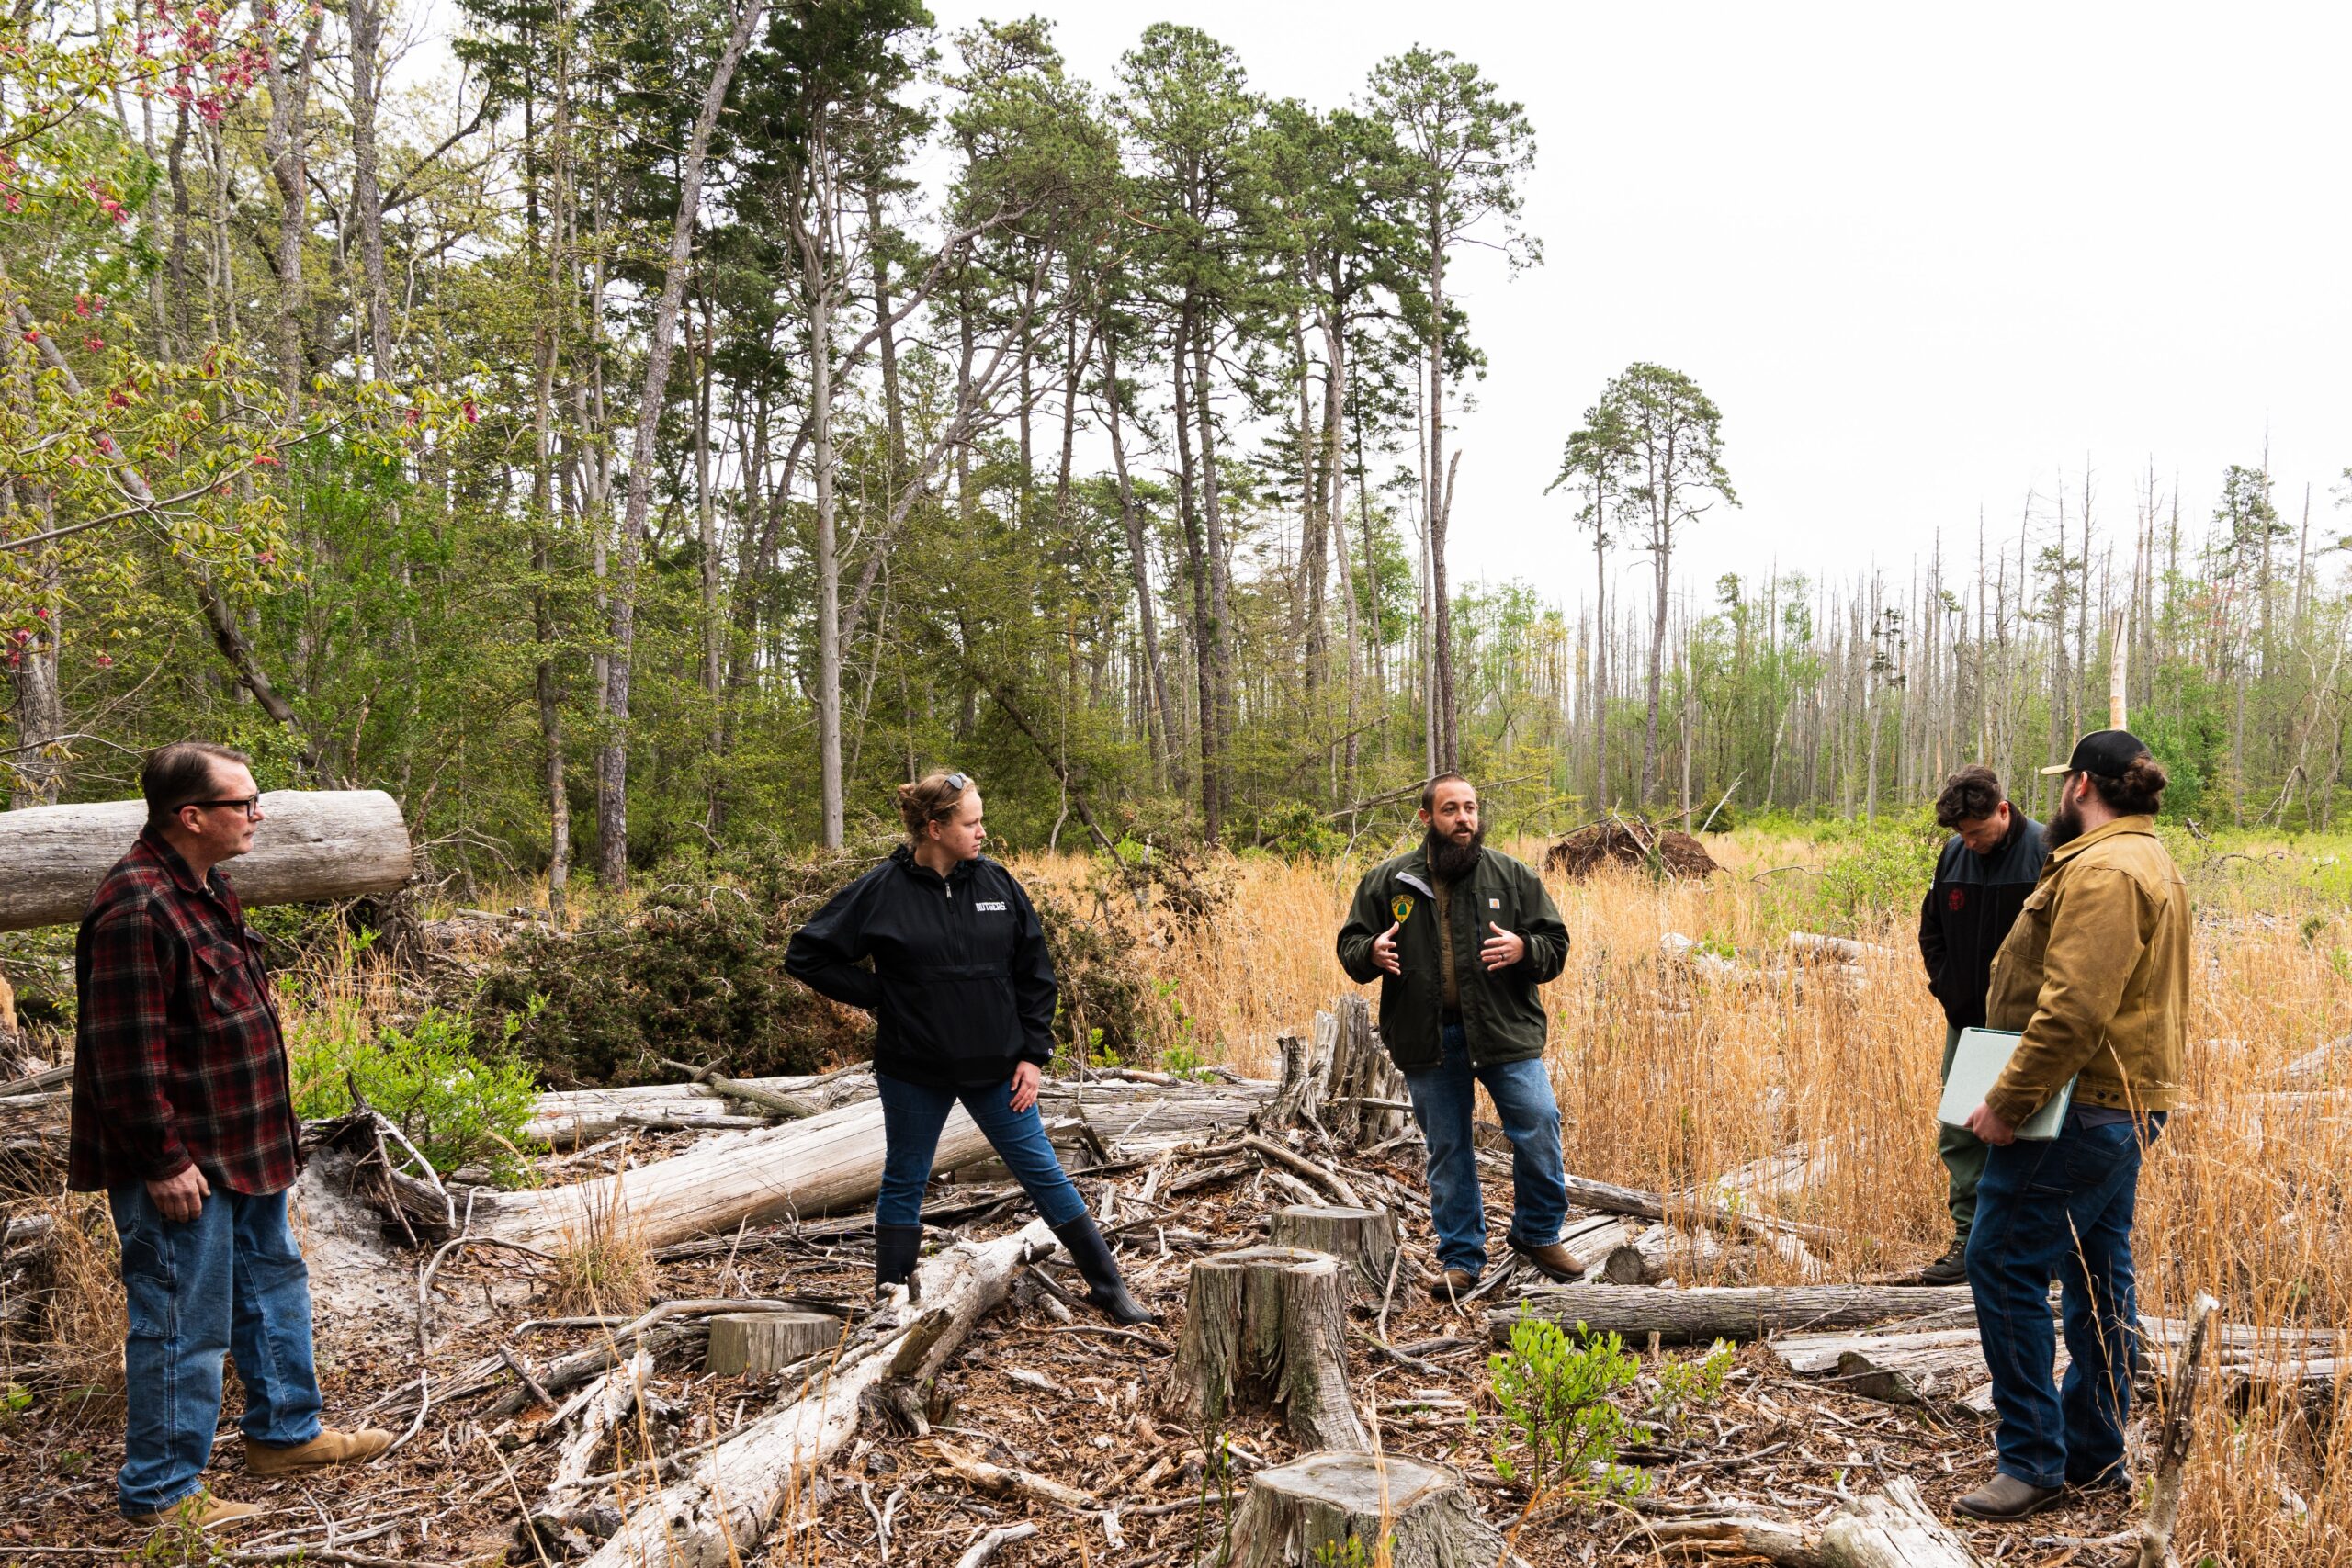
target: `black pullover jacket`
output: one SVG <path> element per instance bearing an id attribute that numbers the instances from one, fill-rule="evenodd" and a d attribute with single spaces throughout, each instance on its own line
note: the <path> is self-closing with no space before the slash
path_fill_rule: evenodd
<path id="1" fill-rule="evenodd" d="M 868 1011 L 876 1019 L 876 1069 L 897 1078 L 934 1087 L 976 1087 L 1002 1082 L 1023 1059 L 1043 1066 L 1050 1060 L 1057 987 L 1038 915 L 1017 880 L 1003 865 L 984 857 L 958 863 L 944 878 L 919 863 L 903 845 L 833 898 L 789 941 L 786 970 L 835 1001 Z"/>
<path id="2" fill-rule="evenodd" d="M 1979 855 L 1954 834 L 1944 849 L 1920 912 L 1919 945 L 1931 988 L 1952 1028 L 1984 1027 L 1992 963 L 2036 884 L 2048 855 L 2043 829 L 2012 804 L 2010 832 L 1989 855 Z"/>

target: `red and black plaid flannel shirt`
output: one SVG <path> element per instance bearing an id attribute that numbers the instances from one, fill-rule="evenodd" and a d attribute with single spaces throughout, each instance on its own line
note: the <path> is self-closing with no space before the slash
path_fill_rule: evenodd
<path id="1" fill-rule="evenodd" d="M 139 1181 L 166 1179 L 194 1163 L 215 1184 L 245 1194 L 267 1194 L 289 1188 L 299 1172 L 298 1136 L 286 1053 L 267 979 L 233 891 L 217 868 L 200 884 L 181 856 L 150 828 L 107 874 L 82 923 L 75 951 L 79 1007 L 69 1150 L 69 1187 L 93 1191 Z"/>

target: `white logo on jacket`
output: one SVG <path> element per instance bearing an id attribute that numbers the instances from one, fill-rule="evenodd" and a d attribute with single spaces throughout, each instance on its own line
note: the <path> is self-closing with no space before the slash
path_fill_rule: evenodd
<path id="1" fill-rule="evenodd" d="M 973 906 L 976 912 L 1005 912 L 1007 908 L 1006 901 L 977 901 Z"/>

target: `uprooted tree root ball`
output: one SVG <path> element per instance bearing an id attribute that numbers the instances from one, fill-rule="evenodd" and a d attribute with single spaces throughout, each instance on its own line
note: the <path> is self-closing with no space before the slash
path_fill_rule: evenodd
<path id="1" fill-rule="evenodd" d="M 1699 840 L 1686 831 L 1659 829 L 1644 818 L 1590 825 L 1571 833 L 1551 845 L 1545 856 L 1545 869 L 1581 881 L 1605 865 L 1659 870 L 1677 877 L 1705 877 L 1722 869 Z"/>

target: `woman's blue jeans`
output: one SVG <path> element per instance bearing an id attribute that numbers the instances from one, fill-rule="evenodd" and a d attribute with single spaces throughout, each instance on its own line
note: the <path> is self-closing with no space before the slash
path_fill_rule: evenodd
<path id="1" fill-rule="evenodd" d="M 876 1224 L 920 1225 L 922 1204 L 942 1128 L 956 1104 L 960 1102 L 1049 1224 L 1058 1227 L 1084 1215 L 1086 1205 L 1059 1163 L 1035 1104 L 1018 1113 L 1011 1109 L 1012 1078 L 988 1086 L 950 1089 L 921 1085 L 877 1073 L 876 1081 L 884 1114 L 886 1146 L 884 1168 L 876 1211 Z"/>
<path id="2" fill-rule="evenodd" d="M 125 1461 L 119 1474 L 119 1505 L 127 1517 L 165 1509 L 198 1490 L 221 1411 L 224 1356 L 233 1351 L 245 1404 L 239 1425 L 246 1439 L 277 1446 L 299 1445 L 319 1435 L 321 1402 L 313 1363 L 311 1301 L 304 1261 L 288 1224 L 286 1193 L 245 1196 L 215 1184 L 194 1221 L 166 1221 L 141 1182 L 109 1189 L 108 1201 L 120 1243 L 128 1313 Z"/>
<path id="3" fill-rule="evenodd" d="M 2041 1488 L 2099 1483 L 2120 1478 L 2136 1361 L 2138 1325 L 2131 1236 L 2143 1145 L 2142 1132 L 2131 1122 L 2085 1126 L 2076 1111 L 2069 1114 L 2057 1137 L 1990 1147 L 1967 1246 L 1966 1265 L 1999 1424 L 1996 1443 L 1998 1471 Z M 2062 1282 L 2061 1321 L 2071 1361 L 2062 1386 L 2053 1380 L 2055 1340 L 2046 1296 L 2053 1277 Z M 2146 1134 L 2151 1141 L 2161 1130 L 2160 1117 Z"/>
<path id="4" fill-rule="evenodd" d="M 1450 1024 L 1442 1029 L 1442 1062 L 1431 1069 L 1403 1074 L 1426 1145 L 1426 1170 L 1441 1267 L 1480 1275 L 1486 1265 L 1486 1223 L 1476 1155 L 1473 1115 L 1476 1084 L 1486 1085 L 1513 1150 L 1514 1208 L 1511 1240 L 1536 1247 L 1558 1241 L 1566 1209 L 1559 1113 L 1545 1065 L 1538 1058 L 1472 1068 L 1464 1027 Z"/>

